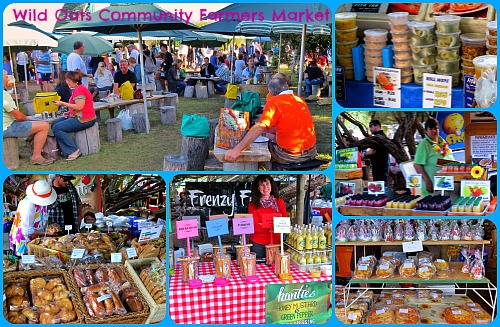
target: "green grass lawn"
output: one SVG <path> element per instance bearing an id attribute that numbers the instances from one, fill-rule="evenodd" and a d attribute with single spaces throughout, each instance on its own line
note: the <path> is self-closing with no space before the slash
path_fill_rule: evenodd
<path id="1" fill-rule="evenodd" d="M 155 107 L 151 107 L 148 111 L 151 129 L 149 135 L 144 133 L 136 134 L 132 131 L 123 131 L 123 141 L 118 143 L 108 143 L 107 138 L 107 129 L 104 122 L 110 117 L 107 110 L 101 110 L 101 121 L 99 129 L 101 144 L 100 153 L 78 158 L 75 162 L 68 162 L 63 159 L 57 161 L 49 166 L 42 167 L 29 164 L 31 150 L 24 146 L 24 140 L 20 140 L 21 166 L 16 170 L 29 171 L 86 171 L 90 170 L 107 171 L 161 171 L 163 167 L 163 157 L 169 154 L 181 154 L 181 139 L 180 128 L 183 114 L 197 114 L 206 116 L 207 119 L 218 118 L 220 108 L 224 107 L 224 96 L 216 95 L 206 99 L 186 98 L 180 97 L 177 115 L 177 123 L 173 125 L 161 125 L 159 110 Z M 320 106 L 315 103 L 309 103 L 310 110 L 314 120 L 317 136 L 317 146 L 320 159 L 331 160 L 332 152 L 332 106 Z M 291 88 L 296 90 L 296 77 L 292 77 Z M 116 108 L 115 117 L 120 112 Z"/>

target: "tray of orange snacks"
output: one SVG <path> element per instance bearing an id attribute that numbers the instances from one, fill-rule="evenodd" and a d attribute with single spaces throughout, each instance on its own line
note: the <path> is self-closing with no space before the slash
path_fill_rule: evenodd
<path id="1" fill-rule="evenodd" d="M 395 315 L 393 311 L 390 309 L 386 307 L 383 307 L 372 310 L 368 315 L 366 321 L 367 324 L 393 324 L 395 319 Z"/>
<path id="2" fill-rule="evenodd" d="M 419 311 L 415 309 L 408 306 L 403 306 L 394 310 L 395 314 L 395 323 L 398 324 L 417 324 L 419 321 Z"/>
<path id="3" fill-rule="evenodd" d="M 354 278 L 359 279 L 366 279 L 366 280 L 370 278 L 372 274 L 372 270 L 369 264 L 359 263 L 361 264 L 357 264 L 354 274 Z"/>
<path id="4" fill-rule="evenodd" d="M 395 268 L 394 264 L 389 261 L 381 261 L 380 262 L 376 269 L 376 276 L 380 278 L 391 278 L 394 276 L 394 272 Z"/>
<path id="5" fill-rule="evenodd" d="M 467 310 L 462 307 L 456 306 L 452 306 L 454 307 L 447 307 L 444 311 L 444 316 L 448 324 L 472 324 L 474 323 L 474 319 L 471 313 Z"/>
<path id="6" fill-rule="evenodd" d="M 406 260 L 400 265 L 399 269 L 399 273 L 402 277 L 406 277 L 407 278 L 412 277 L 416 275 L 417 269 L 416 265 L 414 261 L 410 259 L 407 260 Z"/>
<path id="7" fill-rule="evenodd" d="M 467 305 L 466 309 L 471 313 L 475 321 L 475 323 L 482 324 L 486 324 L 491 323 L 492 319 L 491 315 L 480 306 L 479 304 L 471 302 L 468 302 Z"/>

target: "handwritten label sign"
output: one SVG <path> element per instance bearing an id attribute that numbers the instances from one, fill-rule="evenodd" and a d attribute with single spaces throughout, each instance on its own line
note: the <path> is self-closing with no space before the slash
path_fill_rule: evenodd
<path id="1" fill-rule="evenodd" d="M 152 227 L 152 225 L 153 225 L 151 221 L 142 221 L 138 223 L 138 230 L 142 230 L 143 229 Z"/>
<path id="2" fill-rule="evenodd" d="M 178 239 L 182 239 L 192 237 L 197 237 L 198 235 L 198 221 L 196 220 L 184 220 L 182 221 L 176 221 L 176 225 L 177 237 Z"/>
<path id="3" fill-rule="evenodd" d="M 373 76 L 376 77 L 373 82 L 374 86 L 373 92 L 374 104 L 376 106 L 394 108 L 401 108 L 401 70 L 395 68 L 373 67 Z M 383 78 L 383 81 L 380 79 Z"/>
<path id="4" fill-rule="evenodd" d="M 226 218 L 220 218 L 218 219 L 206 221 L 207 233 L 208 237 L 215 237 L 217 236 L 229 234 L 228 225 Z"/>
<path id="5" fill-rule="evenodd" d="M 346 101 L 345 72 L 345 67 L 343 66 L 336 66 L 335 69 L 335 99 L 338 101 Z"/>
<path id="6" fill-rule="evenodd" d="M 111 253 L 111 263 L 121 263 L 122 261 L 122 253 Z"/>
<path id="7" fill-rule="evenodd" d="M 135 248 L 133 247 L 129 248 L 127 248 L 126 251 L 128 258 L 138 257 L 137 256 L 137 252 Z"/>
<path id="8" fill-rule="evenodd" d="M 253 234 L 254 232 L 254 223 L 253 218 L 239 218 L 237 219 L 233 219 L 233 234 L 236 235 L 249 234 Z"/>
<path id="9" fill-rule="evenodd" d="M 263 214 L 261 215 L 262 219 L 262 228 L 273 228 L 274 224 L 274 217 L 279 217 L 282 215 L 278 213 L 272 213 L 270 214 Z"/>
<path id="10" fill-rule="evenodd" d="M 288 217 L 275 217 L 274 220 L 274 233 L 290 233 L 291 229 L 291 225 L 290 218 Z"/>
<path id="11" fill-rule="evenodd" d="M 65 225 L 65 230 L 68 231 L 72 230 L 73 228 L 73 226 L 71 225 Z"/>
<path id="12" fill-rule="evenodd" d="M 77 259 L 82 258 L 86 250 L 84 249 L 73 249 L 72 253 L 70 258 L 73 259 Z"/>
<path id="13" fill-rule="evenodd" d="M 451 108 L 452 82 L 452 76 L 441 75 L 425 73 L 423 75 L 423 101 L 422 108 Z"/>
<path id="14" fill-rule="evenodd" d="M 35 255 L 22 255 L 22 256 L 21 260 L 22 264 L 34 264 L 35 262 Z"/>
<path id="15" fill-rule="evenodd" d="M 464 97 L 464 105 L 463 103 L 464 108 L 473 108 L 475 96 L 475 91 L 476 87 L 475 76 L 471 75 L 463 75 L 464 79 L 464 87 L 463 91 Z"/>
<path id="16" fill-rule="evenodd" d="M 454 177 L 452 176 L 434 176 L 434 190 L 440 191 L 453 191 L 454 189 Z"/>
<path id="17" fill-rule="evenodd" d="M 155 239 L 157 239 L 160 235 L 163 228 L 163 226 L 152 226 L 154 227 L 145 228 L 141 230 L 141 233 L 139 237 L 139 242 L 147 241 Z"/>
<path id="18" fill-rule="evenodd" d="M 410 242 L 402 242 L 403 252 L 407 253 L 410 252 L 414 252 L 423 251 L 423 248 L 422 241 L 414 241 Z"/>

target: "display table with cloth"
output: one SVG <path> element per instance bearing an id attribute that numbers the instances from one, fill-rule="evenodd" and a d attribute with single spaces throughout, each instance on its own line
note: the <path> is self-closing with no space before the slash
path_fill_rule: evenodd
<path id="1" fill-rule="evenodd" d="M 282 282 L 274 273 L 273 268 L 262 264 L 256 264 L 256 276 L 261 280 L 254 284 L 247 284 L 240 275 L 240 270 L 233 259 L 231 263 L 232 276 L 226 286 L 215 286 L 213 282 L 204 283 L 201 288 L 190 288 L 187 283 L 182 283 L 182 273 L 180 264 L 175 265 L 175 275 L 169 278 L 169 314 L 173 321 L 180 324 L 264 324 L 266 319 L 266 284 L 280 284 L 301 283 L 325 281 L 331 281 L 332 277 L 322 276 L 318 278 L 313 278 L 306 272 L 300 272 L 291 266 L 290 271 L 293 277 L 292 281 Z M 215 275 L 215 270 L 212 262 L 201 262 L 199 266 L 199 275 Z"/>
<path id="2" fill-rule="evenodd" d="M 378 106 L 374 106 L 373 93 L 373 83 L 365 80 L 359 81 L 347 80 L 345 85 L 346 91 L 346 102 L 338 101 L 339 105 L 346 108 L 383 108 Z M 401 84 L 401 108 L 422 108 L 423 86 L 412 83 Z M 463 108 L 464 95 L 463 90 L 463 84 L 459 84 L 459 86 L 452 88 L 452 108 Z"/>

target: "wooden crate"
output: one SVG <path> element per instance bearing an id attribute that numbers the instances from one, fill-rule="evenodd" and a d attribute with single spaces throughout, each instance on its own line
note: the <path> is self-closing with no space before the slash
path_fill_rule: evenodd
<path id="1" fill-rule="evenodd" d="M 43 269 L 41 270 L 33 270 L 12 272 L 4 274 L 3 284 L 4 288 L 7 284 L 14 283 L 22 285 L 26 292 L 30 293 L 29 283 L 31 279 L 39 277 L 45 277 L 49 278 L 56 277 L 62 277 L 66 286 L 70 292 L 71 296 L 69 297 L 73 304 L 74 309 L 77 315 L 76 321 L 64 323 L 67 324 L 82 324 L 84 321 L 83 311 L 86 310 L 83 301 L 75 294 L 79 294 L 79 291 L 74 282 L 65 269 Z M 7 307 L 5 304 L 3 309 L 4 313 L 4 317 L 7 317 Z M 30 304 L 32 299 L 28 297 Z"/>
<path id="2" fill-rule="evenodd" d="M 156 323 L 161 321 L 165 318 L 166 312 L 166 303 L 161 304 L 157 304 L 144 285 L 142 281 L 139 276 L 140 272 L 135 269 L 141 269 L 149 265 L 153 262 L 160 262 L 159 258 L 146 258 L 140 259 L 126 260 L 125 265 L 126 269 L 133 279 L 142 295 L 143 295 L 150 308 L 150 314 L 148 318 L 145 323 Z"/>
<path id="3" fill-rule="evenodd" d="M 91 317 L 84 304 L 83 316 L 85 323 L 90 324 L 144 324 L 149 315 L 149 307 L 142 294 L 132 277 L 124 267 L 122 264 L 111 263 L 113 264 L 105 264 L 106 267 L 117 267 L 121 268 L 132 288 L 138 291 L 137 296 L 143 307 L 142 310 L 135 312 L 131 312 L 121 315 L 116 315 L 105 317 L 101 319 L 95 317 Z M 101 264 L 90 264 L 86 265 L 80 265 L 76 268 L 96 270 L 103 265 Z M 74 285 L 77 285 L 73 272 L 76 267 L 71 267 L 69 271 L 69 275 Z M 78 287 L 75 294 L 83 304 L 83 297 Z"/>
<path id="4" fill-rule="evenodd" d="M 28 254 L 33 255 L 34 255 L 38 258 L 51 256 L 59 258 L 62 261 L 66 263 L 70 261 L 71 253 L 67 253 L 54 250 L 45 248 L 38 243 L 40 243 L 42 239 L 41 238 L 37 238 L 27 243 L 28 250 Z"/>

